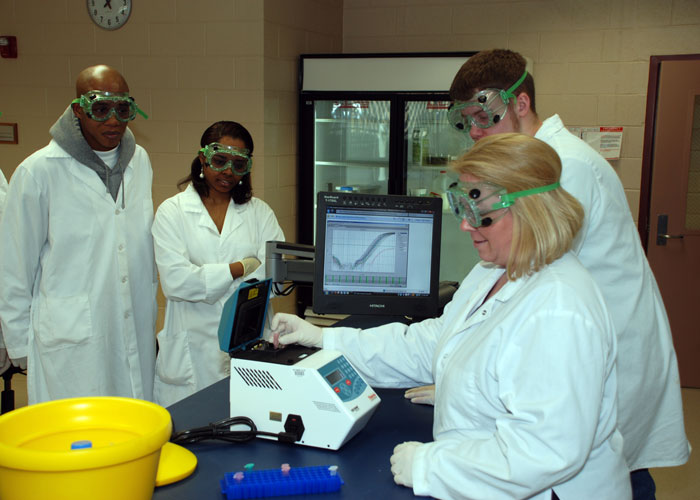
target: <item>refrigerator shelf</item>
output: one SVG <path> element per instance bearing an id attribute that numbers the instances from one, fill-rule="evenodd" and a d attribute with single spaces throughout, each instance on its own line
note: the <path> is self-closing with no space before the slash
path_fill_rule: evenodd
<path id="1" fill-rule="evenodd" d="M 316 160 L 315 163 L 318 166 L 329 166 L 352 167 L 362 167 L 385 168 L 389 167 L 388 161 L 322 161 Z"/>

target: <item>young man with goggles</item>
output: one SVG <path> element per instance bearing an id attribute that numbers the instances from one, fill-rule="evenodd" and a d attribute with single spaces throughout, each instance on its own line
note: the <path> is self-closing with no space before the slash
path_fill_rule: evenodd
<path id="1" fill-rule="evenodd" d="M 655 485 L 647 468 L 677 466 L 686 463 L 689 457 L 689 444 L 685 435 L 678 368 L 667 315 L 654 277 L 641 244 L 623 187 L 617 174 L 606 160 L 583 141 L 569 132 L 556 114 L 542 121 L 536 112 L 534 79 L 526 71 L 526 59 L 519 54 L 506 49 L 495 49 L 481 52 L 469 58 L 460 69 L 451 84 L 450 97 L 456 103 L 451 113 L 451 123 L 476 141 L 486 136 L 500 133 L 520 132 L 546 142 L 558 153 L 562 163 L 561 185 L 583 205 L 586 215 L 583 226 L 574 243 L 573 251 L 592 275 L 600 288 L 615 324 L 618 344 L 618 426 L 624 438 L 624 453 L 629 467 L 635 500 L 654 499 Z M 416 402 L 431 403 L 435 394 L 428 388 L 417 388 L 408 392 L 406 396 Z"/>
<path id="2" fill-rule="evenodd" d="M 469 134 L 473 126 L 483 129 L 489 128 L 500 122 L 507 114 L 509 103 L 517 96 L 513 93 L 523 82 L 528 74 L 526 70 L 515 83 L 506 90 L 495 89 L 491 88 L 479 91 L 470 99 L 466 101 L 454 101 L 448 111 L 448 120 L 455 129 Z"/>
<path id="3" fill-rule="evenodd" d="M 71 104 L 78 104 L 90 119 L 100 122 L 106 121 L 113 116 L 121 122 L 126 122 L 134 120 L 137 113 L 147 119 L 148 117 L 136 104 L 134 98 L 130 96 L 128 92 L 124 93 L 119 93 L 96 90 L 90 90 L 90 91 L 73 100 Z"/>
<path id="4" fill-rule="evenodd" d="M 207 166 L 216 172 L 222 172 L 230 168 L 232 172 L 236 175 L 242 176 L 247 174 L 251 171 L 253 162 L 248 149 L 241 149 L 234 146 L 229 146 L 215 142 L 207 145 L 199 150 L 204 155 L 205 161 Z"/>
<path id="5" fill-rule="evenodd" d="M 531 189 L 509 193 L 503 187 L 487 182 L 470 183 L 465 182 L 451 186 L 447 193 L 447 198 L 452 211 L 459 221 L 466 220 L 468 224 L 474 228 L 487 227 L 502 218 L 507 213 L 507 209 L 519 198 L 556 189 L 560 186 L 559 182 Z M 497 216 L 484 217 L 497 211 L 501 212 Z"/>

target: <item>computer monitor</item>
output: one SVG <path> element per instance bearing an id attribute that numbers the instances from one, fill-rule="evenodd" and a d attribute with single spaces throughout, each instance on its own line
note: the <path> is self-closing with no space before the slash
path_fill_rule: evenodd
<path id="1" fill-rule="evenodd" d="M 418 317 L 429 317 L 438 315 L 439 300 L 438 296 L 442 206 L 442 199 L 437 197 L 421 197 L 333 192 L 319 192 L 317 200 L 317 214 L 313 300 L 313 309 L 315 313 L 366 314 Z"/>

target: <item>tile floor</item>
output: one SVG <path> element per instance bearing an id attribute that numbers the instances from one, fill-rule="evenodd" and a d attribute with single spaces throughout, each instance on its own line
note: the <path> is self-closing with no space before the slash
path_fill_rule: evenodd
<path id="1" fill-rule="evenodd" d="M 686 431 L 689 441 L 695 443 L 696 451 L 685 465 L 678 467 L 653 469 L 652 474 L 657 484 L 657 500 L 697 500 L 700 496 L 700 389 L 683 388 L 682 392 L 684 407 Z M 15 392 L 15 404 L 17 408 L 27 404 L 26 385 L 26 377 L 19 375 L 15 375 L 12 380 L 12 387 Z"/>

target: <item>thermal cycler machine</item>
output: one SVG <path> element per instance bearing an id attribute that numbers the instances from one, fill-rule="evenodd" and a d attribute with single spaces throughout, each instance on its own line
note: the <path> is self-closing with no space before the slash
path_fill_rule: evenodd
<path id="1" fill-rule="evenodd" d="M 276 349 L 263 336 L 270 295 L 271 279 L 249 283 L 245 283 L 225 302 L 218 332 L 220 348 L 230 354 L 230 416 L 245 416 L 251 418 L 259 430 L 271 433 L 295 433 L 297 444 L 328 449 L 337 450 L 364 427 L 380 403 L 380 398 L 340 352 L 294 345 Z M 259 436 L 269 439 L 276 439 L 270 436 Z"/>

